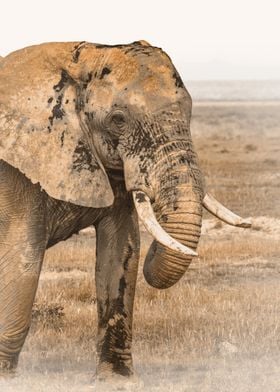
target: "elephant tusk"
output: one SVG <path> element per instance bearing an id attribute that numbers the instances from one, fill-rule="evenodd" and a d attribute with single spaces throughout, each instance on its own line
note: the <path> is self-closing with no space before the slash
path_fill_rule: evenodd
<path id="1" fill-rule="evenodd" d="M 223 221 L 231 225 L 244 228 L 248 228 L 251 227 L 252 223 L 250 218 L 244 219 L 241 217 L 235 214 L 231 211 L 229 210 L 219 202 L 211 195 L 207 192 L 203 200 L 203 206 L 211 213 Z"/>
<path id="2" fill-rule="evenodd" d="M 198 256 L 198 254 L 190 248 L 183 245 L 169 235 L 160 225 L 156 219 L 151 204 L 149 197 L 145 193 L 141 191 L 132 191 L 135 207 L 139 217 L 142 221 L 144 225 L 147 230 L 155 239 L 157 241 L 168 248 L 174 251 L 179 252 L 185 255 Z"/>

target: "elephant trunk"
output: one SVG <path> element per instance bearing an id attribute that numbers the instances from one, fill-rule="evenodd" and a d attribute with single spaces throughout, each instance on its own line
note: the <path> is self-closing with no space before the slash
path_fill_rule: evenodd
<path id="1" fill-rule="evenodd" d="M 170 244 L 166 243 L 155 237 L 146 257 L 144 267 L 144 275 L 147 282 L 153 287 L 162 289 L 170 287 L 174 284 L 183 276 L 191 261 L 197 247 L 200 236 L 202 217 L 202 200 L 203 194 L 199 171 L 196 167 L 191 169 L 186 165 L 181 165 L 175 172 L 169 173 L 167 183 L 160 185 L 159 195 L 153 204 L 153 208 L 158 222 L 161 227 L 174 241 L 179 243 L 184 250 L 170 246 Z"/>
<path id="2" fill-rule="evenodd" d="M 161 244 L 156 241 L 153 241 L 146 258 L 144 266 L 144 275 L 147 282 L 154 287 L 163 289 L 171 286 L 177 282 L 183 275 L 191 262 L 193 256 L 183 254 L 180 252 L 172 250 Z M 179 206 L 174 208 L 174 204 L 167 205 L 164 212 L 158 215 L 158 220 L 163 229 L 175 239 L 184 245 L 195 251 L 197 247 L 200 236 L 202 215 L 202 207 L 200 202 L 194 201 L 186 202 L 184 199 L 181 203 L 178 198 L 176 204 Z M 186 186 L 185 190 L 190 191 Z M 181 190 L 184 191 L 184 186 Z"/>

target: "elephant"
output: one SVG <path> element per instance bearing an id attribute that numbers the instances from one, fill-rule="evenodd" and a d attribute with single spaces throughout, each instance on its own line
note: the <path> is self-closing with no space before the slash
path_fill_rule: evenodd
<path id="1" fill-rule="evenodd" d="M 149 285 L 159 289 L 171 287 L 183 276 L 196 252 L 200 234 L 203 206 L 220 219 L 235 226 L 250 227 L 250 221 L 234 214 L 205 191 L 205 185 L 191 137 L 190 126 L 192 99 L 170 58 L 163 50 L 144 41 L 137 41 L 130 44 L 107 45 L 82 42 L 45 43 L 32 46 L 13 52 L 1 60 L 0 67 L 0 258 L 1 271 L 0 292 L 0 373 L 7 374 L 15 371 L 20 353 L 30 326 L 32 308 L 45 251 L 57 243 L 90 226 L 96 228 L 96 288 L 98 321 L 96 378 L 100 380 L 108 380 L 115 377 L 125 380 L 134 376 L 132 356 L 132 316 L 140 243 L 138 217 L 154 238 L 144 262 L 144 276 Z"/>

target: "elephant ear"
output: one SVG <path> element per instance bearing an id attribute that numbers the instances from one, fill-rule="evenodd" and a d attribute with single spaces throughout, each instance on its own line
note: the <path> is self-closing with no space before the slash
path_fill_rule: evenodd
<path id="1" fill-rule="evenodd" d="M 69 74 L 49 61 L 47 48 L 43 46 L 35 46 L 12 54 L 1 61 L 0 72 L 0 159 L 4 160 L 21 171 L 34 183 L 39 182 L 42 188 L 52 197 L 84 206 L 97 208 L 110 206 L 113 202 L 114 196 L 105 170 L 87 136 L 78 113 L 82 106 L 77 92 L 79 88 Z"/>

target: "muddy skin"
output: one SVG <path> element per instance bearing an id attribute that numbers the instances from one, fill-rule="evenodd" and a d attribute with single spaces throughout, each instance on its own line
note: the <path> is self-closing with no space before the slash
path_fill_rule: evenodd
<path id="1" fill-rule="evenodd" d="M 84 47 L 86 43 L 85 41 L 81 41 L 79 44 L 74 46 L 74 49 L 72 53 L 72 60 L 74 63 L 78 63 L 81 51 L 83 47 Z"/>
<path id="2" fill-rule="evenodd" d="M 88 170 L 89 170 L 94 173 L 95 170 L 98 169 L 98 164 L 94 162 L 91 152 L 89 148 L 84 142 L 84 141 L 80 140 L 76 148 L 75 149 L 73 157 L 73 169 L 79 172 L 84 169 L 85 165 L 87 165 Z"/>
<path id="3" fill-rule="evenodd" d="M 8 55 L 0 69 L 0 188 L 0 265 L 5 277 L 0 283 L 0 368 L 14 368 L 29 328 L 31 311 L 45 250 L 91 224 L 95 226 L 97 235 L 96 283 L 98 320 L 97 351 L 97 380 L 135 379 L 131 352 L 133 306 L 139 254 L 139 231 L 137 215 L 131 193 L 138 190 L 145 193 L 151 201 L 157 219 L 166 232 L 185 245 L 195 250 L 199 241 L 204 190 L 203 181 L 190 133 L 191 99 L 168 55 L 161 49 L 140 41 L 125 45 L 100 45 L 82 42 L 44 44 L 31 47 Z M 154 242 L 147 255 L 144 268 L 144 276 L 149 284 L 160 289 L 170 287 L 182 277 L 192 260 Z"/>
<path id="4" fill-rule="evenodd" d="M 132 334 L 132 324 L 133 302 L 135 290 L 136 276 L 138 265 L 140 241 L 136 214 L 134 210 L 132 198 L 128 196 L 124 205 L 122 200 L 116 201 L 118 208 L 110 210 L 106 216 L 99 221 L 96 227 L 97 233 L 97 252 L 96 275 L 97 300 L 98 312 L 98 326 L 97 349 L 99 358 L 97 366 L 97 379 L 106 379 L 110 373 L 128 377 L 134 375 L 131 350 Z M 101 284 L 102 280 L 102 276 L 107 276 L 109 268 L 111 277 L 106 288 Z M 110 249 L 106 249 L 105 243 L 110 243 Z M 118 282 L 116 285 L 116 278 Z"/>

